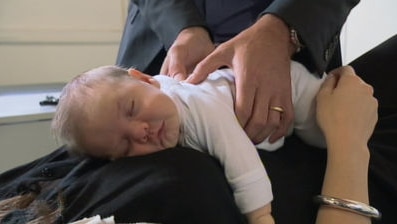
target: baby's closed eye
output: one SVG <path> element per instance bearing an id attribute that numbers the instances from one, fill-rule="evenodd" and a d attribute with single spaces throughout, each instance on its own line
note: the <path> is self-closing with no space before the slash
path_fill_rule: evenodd
<path id="1" fill-rule="evenodd" d="M 129 107 L 128 106 L 127 112 L 127 116 L 130 117 L 134 116 L 135 112 L 135 102 L 136 101 L 132 100 Z"/>

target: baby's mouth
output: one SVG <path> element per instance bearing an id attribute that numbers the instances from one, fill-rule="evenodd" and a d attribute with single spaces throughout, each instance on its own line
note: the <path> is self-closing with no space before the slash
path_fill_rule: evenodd
<path id="1" fill-rule="evenodd" d="M 162 121 L 160 126 L 156 131 L 155 129 L 149 132 L 149 138 L 151 142 L 159 145 L 163 145 L 162 138 L 162 136 L 164 136 L 165 127 L 165 123 L 166 122 Z"/>

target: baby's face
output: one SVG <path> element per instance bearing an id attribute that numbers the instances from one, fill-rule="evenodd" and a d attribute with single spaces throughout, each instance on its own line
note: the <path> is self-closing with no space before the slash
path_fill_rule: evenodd
<path id="1" fill-rule="evenodd" d="M 134 78 L 115 85 L 100 85 L 96 91 L 99 93 L 92 101 L 88 102 L 92 109 L 89 113 L 92 117 L 84 124 L 82 142 L 84 147 L 90 155 L 114 159 L 122 157 L 131 156 L 144 155 L 172 147 L 176 146 L 179 138 L 180 130 L 180 122 L 178 112 L 174 102 L 157 87 L 159 83 L 152 83 L 147 80 L 141 80 Z"/>

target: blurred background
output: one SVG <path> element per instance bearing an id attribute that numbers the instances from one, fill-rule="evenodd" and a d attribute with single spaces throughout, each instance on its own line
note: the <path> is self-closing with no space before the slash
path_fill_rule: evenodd
<path id="1" fill-rule="evenodd" d="M 72 77 L 90 68 L 107 64 L 114 64 L 127 12 L 128 0 L 70 0 L 66 1 L 56 0 L 0 0 L 0 86 L 7 85 L 41 83 L 66 82 Z"/>

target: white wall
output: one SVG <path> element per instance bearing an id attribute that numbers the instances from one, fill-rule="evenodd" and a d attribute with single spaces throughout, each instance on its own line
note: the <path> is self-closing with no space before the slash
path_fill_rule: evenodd
<path id="1" fill-rule="evenodd" d="M 397 0 L 362 0 L 352 11 L 348 18 L 341 35 L 342 51 L 342 55 L 344 63 L 348 63 L 385 40 L 394 35 L 397 34 Z"/>
<path id="2" fill-rule="evenodd" d="M 127 0 L 69 0 L 65 1 L 57 0 L 0 0 L 0 85 L 64 82 L 81 72 L 99 65 L 114 64 L 127 10 Z"/>

